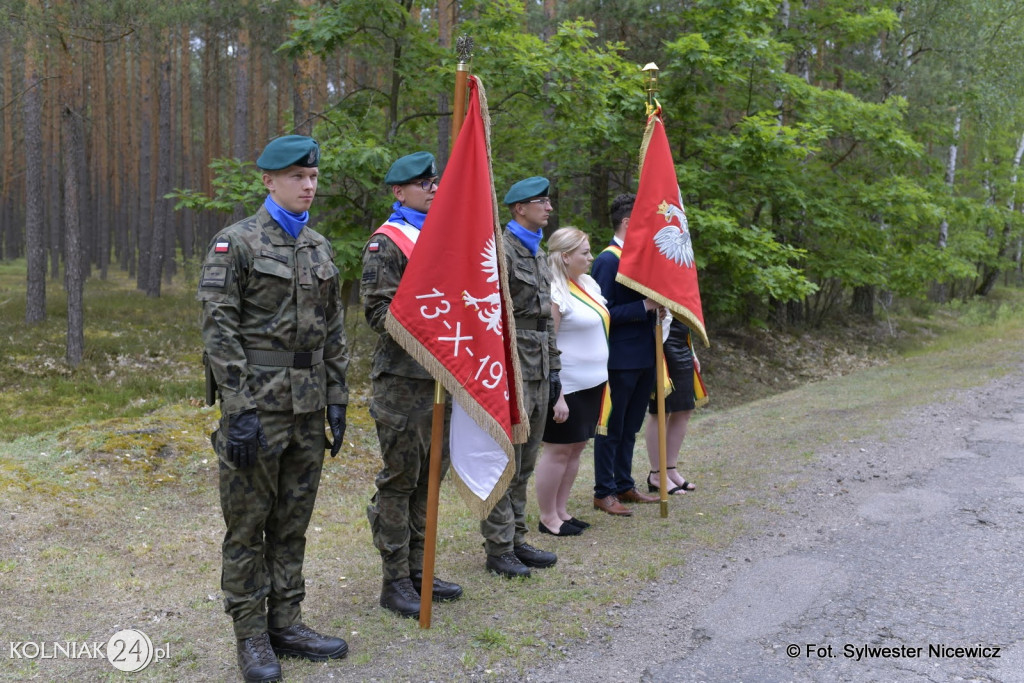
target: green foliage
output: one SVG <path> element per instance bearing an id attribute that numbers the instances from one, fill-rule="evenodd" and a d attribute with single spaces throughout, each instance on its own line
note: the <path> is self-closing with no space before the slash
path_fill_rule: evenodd
<path id="1" fill-rule="evenodd" d="M 985 274 L 1012 266 L 1013 245 L 1024 236 L 1024 220 L 1012 204 L 1024 200 L 1024 182 L 1016 182 L 1013 157 L 1024 121 L 1021 72 L 1004 59 L 1024 42 L 1024 18 L 1011 11 L 1011 0 L 910 1 L 791 3 L 786 17 L 775 0 L 698 0 L 670 13 L 656 0 L 566 0 L 553 23 L 541 7 L 512 0 L 465 0 L 455 32 L 471 34 L 477 44 L 471 68 L 484 82 L 490 107 L 495 184 L 498 194 L 520 177 L 541 173 L 552 179 L 559 223 L 581 225 L 600 238 L 607 235 L 607 203 L 616 192 L 635 191 L 646 85 L 639 65 L 655 60 L 661 68 L 659 96 L 698 253 L 706 314 L 764 319 L 773 306 L 867 286 L 911 296 L 927 296 L 934 282 L 966 289 Z M 345 278 L 358 276 L 360 250 L 368 234 L 387 215 L 392 199 L 380 179 L 397 156 L 425 148 L 444 160 L 447 145 L 438 126 L 449 114 L 454 55 L 438 45 L 434 3 L 423 0 L 340 0 L 292 10 L 291 33 L 279 50 L 292 57 L 353 51 L 376 71 L 336 97 L 314 130 L 324 149 L 317 226 L 333 240 Z M 214 197 L 205 199 L 190 191 L 174 192 L 178 207 L 228 209 L 253 203 L 262 192 L 243 166 L 220 160 Z M 953 188 L 944 183 L 944 162 L 955 111 L 965 119 L 960 163 Z M 950 225 L 948 246 L 938 248 L 939 225 Z"/>
<path id="2" fill-rule="evenodd" d="M 266 194 L 259 171 L 253 163 L 233 159 L 223 158 L 213 160 L 210 165 L 213 177 L 214 196 L 210 197 L 198 191 L 187 189 L 179 189 L 167 194 L 164 198 L 176 200 L 175 209 L 211 210 L 223 213 L 230 213 L 242 205 L 248 214 L 254 213 L 262 203 Z"/>

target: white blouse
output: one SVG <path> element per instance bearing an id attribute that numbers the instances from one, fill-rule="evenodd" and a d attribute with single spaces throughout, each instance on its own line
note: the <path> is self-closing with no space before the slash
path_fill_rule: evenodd
<path id="1" fill-rule="evenodd" d="M 609 354 L 608 343 L 600 314 L 591 307 L 571 295 L 567 288 L 552 283 L 552 302 L 559 307 L 561 318 L 557 334 L 557 345 L 560 351 L 561 367 L 560 376 L 564 395 L 599 385 L 608 379 L 607 365 Z M 604 307 L 606 301 L 597 282 L 585 273 L 580 278 L 577 284 Z"/>

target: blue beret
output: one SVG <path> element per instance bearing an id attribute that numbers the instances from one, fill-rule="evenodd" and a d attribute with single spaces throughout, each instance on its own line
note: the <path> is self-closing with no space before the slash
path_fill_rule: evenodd
<path id="1" fill-rule="evenodd" d="M 275 139 L 268 143 L 256 163 L 259 168 L 268 171 L 281 170 L 293 165 L 309 168 L 318 167 L 320 154 L 318 142 L 308 136 L 292 135 L 286 135 Z"/>
<path id="2" fill-rule="evenodd" d="M 512 185 L 505 196 L 503 201 L 505 205 L 510 205 L 528 200 L 534 198 L 548 195 L 550 183 L 547 178 L 539 176 L 534 176 L 520 181 Z"/>
<path id="3" fill-rule="evenodd" d="M 402 157 L 395 161 L 389 169 L 385 177 L 385 184 L 389 186 L 405 184 L 420 178 L 430 178 L 438 175 L 434 156 L 430 152 L 420 151 Z"/>

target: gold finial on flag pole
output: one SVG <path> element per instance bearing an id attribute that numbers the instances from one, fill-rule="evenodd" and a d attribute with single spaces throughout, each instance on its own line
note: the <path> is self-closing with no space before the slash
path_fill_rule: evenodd
<path id="1" fill-rule="evenodd" d="M 647 91 L 646 115 L 649 116 L 660 106 L 656 99 L 656 95 L 658 91 L 658 77 L 660 69 L 655 63 L 651 62 L 642 67 L 642 71 L 648 74 Z"/>
<path id="2" fill-rule="evenodd" d="M 450 144 L 452 148 L 461 129 L 466 110 L 466 84 L 469 73 L 469 62 L 471 58 L 474 44 L 473 38 L 464 33 L 456 39 L 456 51 L 458 58 L 458 62 L 456 66 L 456 84 L 453 104 L 452 129 Z"/>
<path id="3" fill-rule="evenodd" d="M 467 34 L 462 34 L 456 41 L 456 52 L 458 56 L 460 70 L 468 70 L 468 66 L 463 67 L 471 58 L 474 45 L 474 39 Z"/>

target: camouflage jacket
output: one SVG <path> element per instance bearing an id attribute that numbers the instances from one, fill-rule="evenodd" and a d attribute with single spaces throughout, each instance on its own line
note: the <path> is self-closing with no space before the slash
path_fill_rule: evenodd
<path id="1" fill-rule="evenodd" d="M 371 328 L 379 334 L 374 351 L 371 366 L 371 380 L 385 373 L 414 379 L 431 379 L 430 373 L 401 347 L 391 336 L 384 327 L 385 318 L 409 260 L 389 237 L 378 233 L 372 236 L 363 249 L 362 260 L 363 266 L 360 287 L 360 293 L 363 303 L 365 317 Z"/>
<path id="2" fill-rule="evenodd" d="M 549 371 L 561 369 L 559 352 L 557 348 L 553 322 L 551 318 L 551 275 L 546 253 L 539 249 L 535 257 L 510 230 L 504 229 L 503 242 L 513 313 L 516 323 L 516 338 L 523 381 L 548 379 Z"/>
<path id="3" fill-rule="evenodd" d="M 344 312 L 340 299 L 339 271 L 333 261 L 333 249 L 326 239 L 308 226 L 294 239 L 275 222 L 263 206 L 257 213 L 220 231 L 211 241 L 201 274 L 197 297 L 203 303 L 202 338 L 219 391 L 222 412 L 229 415 L 250 409 L 299 413 L 317 411 L 329 404 L 348 404 L 346 373 L 349 358 L 344 330 Z M 323 361 L 306 368 L 249 363 L 245 350 L 313 352 L 323 348 Z"/>

